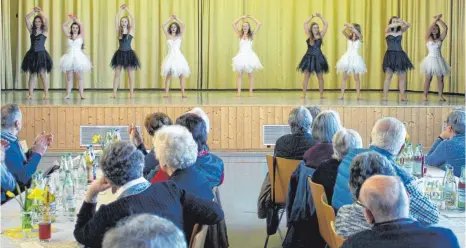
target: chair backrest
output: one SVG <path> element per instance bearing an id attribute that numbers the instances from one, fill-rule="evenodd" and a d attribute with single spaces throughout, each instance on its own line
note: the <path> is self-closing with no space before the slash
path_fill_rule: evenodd
<path id="1" fill-rule="evenodd" d="M 204 248 L 206 238 L 208 229 L 208 225 L 205 225 L 195 224 L 193 230 L 190 241 L 189 248 Z"/>
<path id="2" fill-rule="evenodd" d="M 325 216 L 324 207 L 321 200 L 324 195 L 326 198 L 324 188 L 321 184 L 317 184 L 312 181 L 311 177 L 308 177 L 308 181 L 311 189 L 311 193 L 316 210 L 317 218 L 318 219 L 319 231 L 322 237 L 329 246 L 333 244 L 332 240 L 331 235 L 328 231 L 327 222 L 327 220 Z"/>
<path id="3" fill-rule="evenodd" d="M 281 205 L 286 204 L 286 200 L 288 192 L 288 187 L 290 180 L 292 174 L 299 164 L 300 164 L 301 160 L 294 160 L 276 157 L 275 184 L 273 181 L 273 172 L 274 168 L 273 163 L 274 163 L 274 159 L 272 155 L 266 155 L 267 164 L 268 168 L 270 181 L 271 183 L 272 197 L 275 190 L 275 199 L 272 198 L 272 200 L 275 204 L 279 204 Z"/>
<path id="4" fill-rule="evenodd" d="M 21 146 L 21 147 L 25 153 L 26 152 L 29 150 L 27 143 L 27 141 L 25 140 L 23 140 L 19 142 Z"/>
<path id="5" fill-rule="evenodd" d="M 336 247 L 338 248 L 342 246 L 345 240 L 344 238 L 340 236 L 336 233 L 335 228 L 334 221 L 331 221 L 330 224 L 332 234 L 333 234 Z"/>
<path id="6" fill-rule="evenodd" d="M 330 236 L 331 244 L 328 243 L 331 248 L 335 248 L 339 247 L 336 243 L 335 238 L 332 232 L 330 222 L 334 222 L 335 220 L 335 213 L 333 207 L 329 205 L 325 194 L 324 193 L 321 197 L 321 201 L 325 215 L 326 222 L 325 223 L 326 228 L 329 235 Z"/>

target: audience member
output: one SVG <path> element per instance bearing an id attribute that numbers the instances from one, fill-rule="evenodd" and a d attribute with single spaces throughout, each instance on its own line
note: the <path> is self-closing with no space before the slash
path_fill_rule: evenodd
<path id="1" fill-rule="evenodd" d="M 168 247 L 173 248 L 186 248 L 187 246 L 185 238 L 183 234 L 171 221 L 154 215 L 146 214 L 139 214 L 124 220 L 118 223 L 118 226 L 107 231 L 104 237 L 102 245 L 103 248 L 164 248 Z"/>
<path id="2" fill-rule="evenodd" d="M 308 167 L 316 169 L 319 164 L 323 161 L 331 158 L 333 151 L 332 139 L 335 133 L 339 131 L 342 127 L 340 122 L 339 113 L 330 110 L 321 112 L 313 121 L 312 126 L 312 131 L 311 131 L 313 139 L 317 141 L 318 143 L 306 151 L 303 156 L 303 160 Z"/>
<path id="3" fill-rule="evenodd" d="M 284 135 L 277 140 L 274 151 L 274 155 L 278 157 L 297 160 L 302 160 L 305 152 L 310 148 L 316 144 L 316 143 L 311 134 L 312 117 L 308 109 L 302 107 L 294 108 L 289 114 L 288 123 L 291 129 L 291 134 Z M 266 218 L 268 210 L 272 205 L 271 198 L 271 188 L 269 174 L 268 172 L 261 187 L 258 199 L 258 217 L 262 219 Z"/>
<path id="4" fill-rule="evenodd" d="M 5 160 L 5 150 L 9 149 L 9 144 L 7 140 L 1 139 L 0 140 L 1 144 L 0 151 L 0 163 L 1 169 L 0 173 L 1 177 L 1 204 L 5 203 L 7 198 L 5 193 L 8 191 L 14 191 L 16 187 L 16 181 L 14 177 L 8 170 L 4 162 Z"/>
<path id="5" fill-rule="evenodd" d="M 144 163 L 144 155 L 130 142 L 119 141 L 107 146 L 101 156 L 99 164 L 104 174 L 89 187 L 79 212 L 74 232 L 75 239 L 83 245 L 93 247 L 101 247 L 105 232 L 116 225 L 119 221 L 132 215 L 146 213 L 160 216 L 171 221 L 179 228 L 183 228 L 183 223 L 197 223 L 209 225 L 215 224 L 223 219 L 223 212 L 217 204 L 211 200 L 199 198 L 193 196 L 177 186 L 176 182 L 170 181 L 153 184 L 144 179 L 142 174 Z M 117 200 L 106 205 L 102 204 L 96 212 L 96 201 L 98 193 L 111 188 L 118 196 Z M 191 233 L 185 231 L 185 236 L 189 241 Z"/>
<path id="6" fill-rule="evenodd" d="M 338 235 L 346 238 L 351 235 L 371 228 L 371 224 L 367 223 L 364 216 L 364 208 L 357 204 L 361 187 L 365 180 L 375 175 L 379 175 L 396 176 L 395 172 L 388 159 L 380 154 L 372 151 L 370 152 L 366 152 L 358 155 L 354 158 L 350 167 L 350 177 L 349 186 L 354 201 L 353 204 L 342 206 L 338 212 L 335 221 L 335 229 Z"/>
<path id="7" fill-rule="evenodd" d="M 312 182 L 323 185 L 327 198 L 328 202 L 331 206 L 332 202 L 333 192 L 335 184 L 338 171 L 338 167 L 341 162 L 346 155 L 351 149 L 360 148 L 362 147 L 362 140 L 359 134 L 355 130 L 342 128 L 333 137 L 333 152 L 332 158 L 321 162 L 315 171 L 312 177 Z"/>
<path id="8" fill-rule="evenodd" d="M 373 224 L 372 228 L 350 236 L 343 244 L 342 248 L 361 247 L 376 247 L 381 248 L 410 247 L 415 248 L 419 247 L 428 248 L 448 247 L 455 248 L 459 248 L 460 246 L 456 237 L 452 231 L 446 228 L 431 226 L 425 227 L 415 220 L 410 218 L 409 214 L 410 210 L 410 202 L 406 191 L 402 181 L 398 177 L 377 175 L 368 179 L 364 182 L 360 191 L 358 204 L 364 208 L 364 215 L 368 223 Z"/>
<path id="9" fill-rule="evenodd" d="M 10 147 L 5 152 L 5 162 L 7 169 L 11 172 L 22 189 L 29 184 L 31 177 L 35 173 L 42 156 L 43 156 L 47 149 L 52 143 L 53 139 L 53 135 L 51 134 L 40 133 L 36 138 L 31 148 L 25 153 L 23 150 L 17 135 L 20 131 L 22 127 L 22 114 L 17 104 L 6 104 L 1 109 L 1 138 L 7 140 Z"/>
<path id="10" fill-rule="evenodd" d="M 142 136 L 138 129 L 132 124 L 129 128 L 130 139 L 145 156 L 144 167 L 143 174 L 145 178 L 152 178 L 159 169 L 159 162 L 155 155 L 155 150 L 153 146 L 148 153 L 143 141 Z M 154 137 L 157 130 L 164 126 L 172 125 L 172 121 L 169 116 L 164 113 L 158 112 L 147 115 L 145 120 L 144 125 L 147 131 L 150 136 Z"/>
<path id="11" fill-rule="evenodd" d="M 207 135 L 210 131 L 210 121 L 207 115 L 204 111 L 204 110 L 198 107 L 196 107 L 187 112 L 188 113 L 196 114 L 204 120 L 206 127 L 206 129 Z"/>
<path id="12" fill-rule="evenodd" d="M 371 134 L 372 143 L 368 150 L 365 149 L 354 149 L 349 152 L 338 167 L 338 173 L 333 195 L 332 204 L 334 208 L 338 209 L 344 205 L 353 203 L 352 195 L 348 187 L 350 166 L 353 159 L 358 154 L 369 150 L 377 152 L 389 159 L 398 177 L 400 177 L 410 196 L 410 215 L 424 225 L 434 224 L 438 222 L 439 218 L 439 213 L 437 207 L 428 197 L 423 194 L 416 184 L 414 177 L 409 174 L 395 162 L 395 158 L 401 151 L 404 145 L 406 130 L 402 122 L 392 117 L 378 119 L 373 128 Z"/>
<path id="13" fill-rule="evenodd" d="M 306 107 L 310 112 L 313 120 L 315 120 L 315 118 L 323 111 L 319 108 L 321 107 L 315 106 L 310 106 Z"/>
<path id="14" fill-rule="evenodd" d="M 444 164 L 450 164 L 454 169 L 455 176 L 460 177 L 461 175 L 461 167 L 465 165 L 465 112 L 461 110 L 455 110 L 448 115 L 446 122 L 446 126 L 444 130 L 435 141 L 430 150 L 425 158 L 425 162 L 426 164 L 444 168 Z"/>

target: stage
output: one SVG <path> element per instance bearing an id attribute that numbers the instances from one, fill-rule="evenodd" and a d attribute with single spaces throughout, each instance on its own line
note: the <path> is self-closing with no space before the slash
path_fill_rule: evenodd
<path id="1" fill-rule="evenodd" d="M 306 99 L 302 99 L 302 91 L 256 91 L 253 97 L 248 97 L 248 92 L 244 91 L 241 97 L 236 97 L 235 91 L 187 91 L 187 99 L 182 99 L 179 91 L 171 91 L 169 98 L 163 98 L 163 92 L 147 90 L 135 91 L 135 97 L 130 100 L 128 91 L 120 90 L 116 99 L 110 99 L 111 91 L 85 90 L 86 99 L 81 100 L 76 89 L 72 94 L 72 99 L 64 101 L 65 90 L 50 90 L 50 99 L 42 100 L 42 91 L 36 90 L 32 100 L 26 100 L 27 91 L 2 91 L 1 96 L 1 104 L 12 103 L 20 104 L 23 114 L 23 129 L 18 136 L 32 145 L 34 137 L 41 131 L 52 132 L 56 138 L 50 151 L 77 151 L 83 149 L 79 145 L 80 125 L 126 125 L 133 123 L 143 126 L 144 118 L 148 113 L 160 111 L 166 113 L 174 120 L 193 107 L 200 106 L 205 110 L 211 121 L 208 144 L 213 151 L 265 151 L 273 149 L 262 144 L 262 125 L 286 125 L 289 111 L 299 105 L 311 106 L 318 105 L 324 110 L 329 109 L 339 111 L 343 126 L 357 130 L 363 139 L 364 145 L 368 146 L 371 127 L 378 118 L 388 116 L 396 117 L 404 122 L 414 144 L 421 143 L 428 149 L 441 131 L 442 125 L 450 111 L 455 108 L 464 106 L 465 100 L 464 95 L 445 95 L 447 102 L 439 102 L 435 93 L 429 94 L 429 102 L 422 101 L 422 93 L 408 92 L 408 102 L 398 102 L 398 92 L 389 92 L 389 101 L 381 102 L 382 91 L 362 91 L 363 100 L 357 101 L 355 91 L 347 91 L 344 101 L 338 99 L 339 91 L 325 91 L 326 99 L 320 100 L 317 91 L 309 91 Z M 149 136 L 144 130 L 144 139 L 147 145 L 152 143 Z"/>

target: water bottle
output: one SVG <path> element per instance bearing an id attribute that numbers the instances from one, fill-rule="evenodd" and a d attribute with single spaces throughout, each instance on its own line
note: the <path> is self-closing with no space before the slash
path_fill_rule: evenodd
<path id="1" fill-rule="evenodd" d="M 453 172 L 453 168 L 450 164 L 445 164 L 447 170 L 445 174 L 445 176 L 443 180 L 443 200 L 445 204 L 445 206 L 448 210 L 452 210 L 456 209 L 456 200 L 457 186 L 455 178 Z"/>
<path id="2" fill-rule="evenodd" d="M 88 176 L 86 162 L 84 157 L 84 153 L 81 153 L 80 156 L 78 164 L 78 170 L 77 168 L 78 174 L 78 183 L 79 187 L 78 189 L 83 192 L 87 190 L 87 186 Z"/>
<path id="3" fill-rule="evenodd" d="M 413 175 L 419 177 L 421 177 L 423 173 L 422 158 L 422 145 L 420 144 L 418 144 L 415 151 L 413 161 Z"/>
<path id="4" fill-rule="evenodd" d="M 61 155 L 60 165 L 59 174 L 59 178 L 62 183 L 65 179 L 66 173 L 65 173 L 68 168 L 67 165 L 67 163 L 65 155 Z"/>
<path id="5" fill-rule="evenodd" d="M 461 175 L 459 179 L 458 188 L 458 209 L 462 211 L 465 211 L 465 204 L 466 196 L 465 191 L 466 179 L 465 166 L 462 166 L 461 173 Z"/>
<path id="6" fill-rule="evenodd" d="M 63 191 L 65 202 L 66 215 L 68 216 L 69 221 L 74 221 L 76 214 L 75 193 L 75 184 L 74 186 L 72 175 L 70 170 L 66 170 L 66 177 L 63 188 Z"/>

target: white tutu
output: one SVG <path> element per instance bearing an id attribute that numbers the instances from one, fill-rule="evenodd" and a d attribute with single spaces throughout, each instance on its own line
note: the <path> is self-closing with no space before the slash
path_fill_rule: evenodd
<path id="1" fill-rule="evenodd" d="M 180 48 L 181 46 L 181 39 L 178 38 L 173 40 L 167 40 L 168 48 L 168 52 L 166 56 L 163 61 L 161 68 L 161 75 L 164 76 L 171 75 L 176 77 L 183 76 L 187 77 L 191 74 L 190 69 L 187 61 L 181 52 Z"/>
<path id="2" fill-rule="evenodd" d="M 238 72 L 245 72 L 250 73 L 256 70 L 262 69 L 263 67 L 258 57 L 254 51 L 252 49 L 252 40 L 248 40 L 242 39 L 240 41 L 240 50 L 238 53 L 232 60 L 233 71 Z"/>
<path id="3" fill-rule="evenodd" d="M 60 60 L 60 71 L 65 72 L 71 71 L 76 72 L 88 72 L 91 70 L 92 66 L 91 62 L 88 56 L 86 56 L 82 51 L 83 38 L 79 38 L 75 40 L 68 39 L 68 49 L 67 53 L 62 56 Z"/>
<path id="4" fill-rule="evenodd" d="M 442 43 L 440 42 L 428 41 L 426 45 L 429 52 L 428 56 L 424 58 L 421 64 L 421 73 L 425 75 L 437 76 L 441 76 L 449 74 L 450 68 L 446 61 L 441 54 L 441 47 Z"/>
<path id="5" fill-rule="evenodd" d="M 344 55 L 340 58 L 336 65 L 336 68 L 338 72 L 342 72 L 358 74 L 362 74 L 368 71 L 367 70 L 367 69 L 363 59 L 359 54 L 359 50 L 362 43 L 358 40 L 354 41 L 350 40 L 348 40 L 347 45 L 347 50 Z"/>

